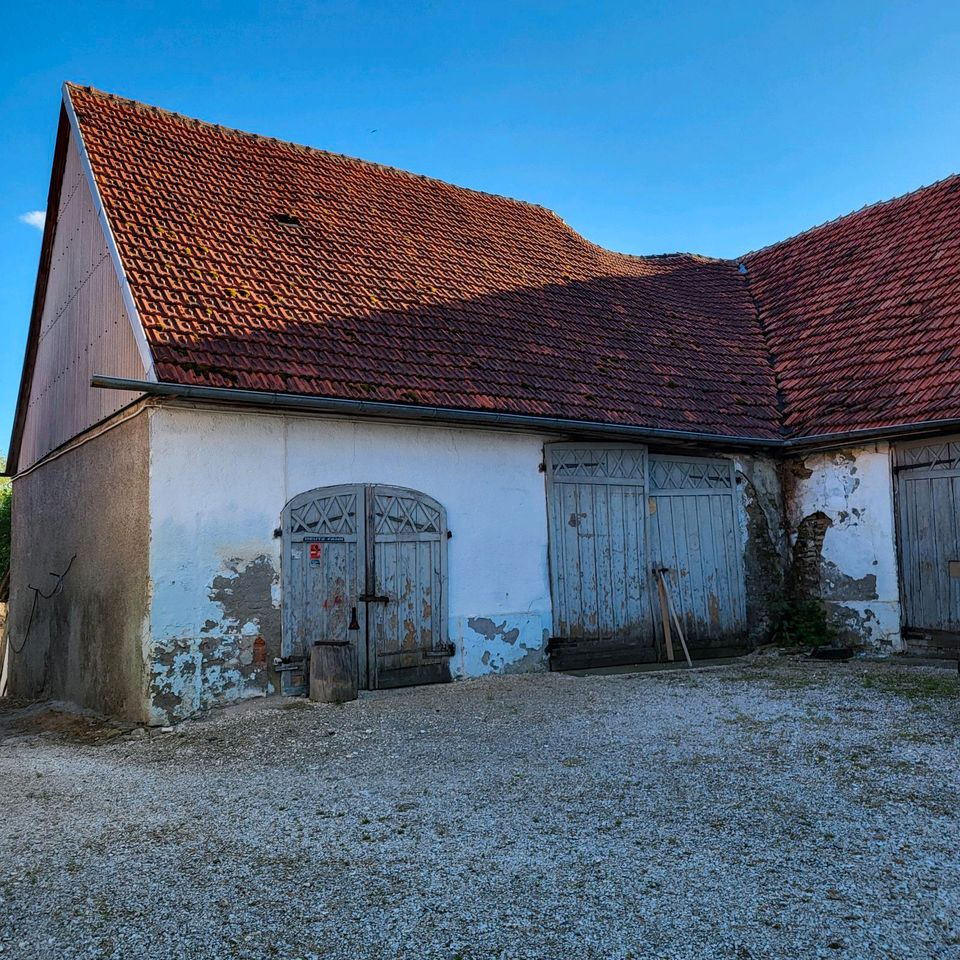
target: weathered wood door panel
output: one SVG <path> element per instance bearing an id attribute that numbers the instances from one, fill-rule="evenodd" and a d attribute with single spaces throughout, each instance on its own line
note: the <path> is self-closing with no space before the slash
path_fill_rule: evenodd
<path id="1" fill-rule="evenodd" d="M 383 599 L 373 604 L 369 624 L 370 634 L 374 638 L 377 660 L 376 685 L 381 688 L 449 680 L 449 651 L 446 636 L 446 553 L 447 531 L 445 512 L 438 502 L 415 491 L 384 487 L 372 487 L 367 490 L 369 515 L 368 542 L 372 540 L 374 593 Z"/>
<path id="2" fill-rule="evenodd" d="M 649 585 L 645 544 L 645 484 L 646 448 L 597 443 L 589 445 L 555 444 L 546 446 L 550 567 L 554 613 L 551 664 L 558 668 L 634 662 L 655 659 L 657 653 L 650 612 Z"/>
<path id="3" fill-rule="evenodd" d="M 746 630 L 746 605 L 742 549 L 735 499 L 736 480 L 733 462 L 727 460 L 704 458 L 651 455 L 649 459 L 650 498 L 650 551 L 656 567 L 667 568 L 666 578 L 677 613 L 691 645 L 735 646 L 741 643 Z"/>
<path id="4" fill-rule="evenodd" d="M 610 444 L 556 444 L 545 447 L 546 456 L 551 585 L 554 613 L 554 635 L 551 641 L 551 666 L 561 669 L 657 660 L 662 632 L 659 603 L 650 603 L 656 589 L 655 571 L 665 568 L 671 597 L 692 647 L 729 650 L 742 647 L 747 627 L 742 547 L 736 501 L 736 478 L 733 462 L 723 459 L 649 455 L 645 447 Z"/>
<path id="5" fill-rule="evenodd" d="M 357 667 L 360 686 L 366 686 L 366 625 L 361 622 L 359 630 L 349 630 L 353 611 L 358 608 L 363 590 L 365 543 L 363 532 L 363 489 L 356 486 L 341 486 L 306 492 L 293 499 L 284 510 L 282 529 L 284 536 L 282 627 L 282 657 L 309 659 L 311 645 L 317 640 L 352 641 L 358 652 Z M 306 694 L 306 671 L 296 670 L 282 673 L 281 689 L 286 696 Z"/>
<path id="6" fill-rule="evenodd" d="M 919 654 L 956 656 L 960 636 L 960 439 L 898 445 L 894 452 L 894 470 L 896 481 L 898 540 L 901 577 L 903 635 L 909 648 Z"/>
<path id="7" fill-rule="evenodd" d="M 316 640 L 350 641 L 355 650 L 358 686 L 363 689 L 449 680 L 445 585 L 447 532 L 445 512 L 437 502 L 415 491 L 385 486 L 351 485 L 311 490 L 293 499 L 284 510 L 283 615 L 282 655 L 292 660 L 309 656 L 310 647 Z M 298 669 L 283 671 L 282 691 L 289 696 L 306 693 L 305 673 Z"/>

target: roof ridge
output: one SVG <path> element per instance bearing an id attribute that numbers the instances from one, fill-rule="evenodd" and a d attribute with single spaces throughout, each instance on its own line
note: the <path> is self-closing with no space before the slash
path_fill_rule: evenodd
<path id="1" fill-rule="evenodd" d="M 940 186 L 952 180 L 960 179 L 960 173 L 955 172 L 896 196 L 865 204 L 859 208 L 855 209 L 799 231 L 785 238 L 751 250 L 734 259 L 733 263 L 742 263 L 749 258 L 815 233 L 833 225 L 865 214 L 872 210 L 907 199 Z"/>
<path id="2" fill-rule="evenodd" d="M 379 171 L 405 178 L 437 185 L 455 191 L 506 202 L 524 209 L 537 211 L 552 218 L 568 233 L 580 242 L 607 256 L 645 261 L 675 257 L 686 257 L 709 263 L 729 262 L 735 265 L 740 261 L 697 253 L 680 251 L 651 254 L 620 251 L 598 244 L 572 226 L 558 213 L 550 207 L 523 199 L 464 186 L 443 179 L 370 160 L 215 123 L 99 89 L 94 86 L 65 81 L 63 86 L 66 91 L 76 90 L 109 101 L 124 104 L 141 111 L 167 116 L 194 126 L 212 129 L 224 134 L 255 141 L 272 143 L 306 154 L 318 154 L 338 162 Z"/>
<path id="3" fill-rule="evenodd" d="M 526 208 L 542 211 L 555 217 L 566 225 L 555 211 L 541 204 L 519 198 L 463 186 L 440 178 L 407 170 L 403 168 L 292 141 L 208 121 L 131 98 L 108 92 L 92 86 L 65 81 L 63 87 L 68 91 L 76 90 L 107 100 L 124 104 L 139 110 L 164 115 L 195 126 L 208 128 L 229 135 L 263 142 L 274 143 L 293 150 L 310 154 L 321 154 L 338 162 L 357 165 L 472 194 L 505 201 Z"/>

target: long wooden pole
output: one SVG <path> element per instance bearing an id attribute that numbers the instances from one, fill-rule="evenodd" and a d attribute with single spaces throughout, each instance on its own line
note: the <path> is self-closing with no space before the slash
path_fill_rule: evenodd
<path id="1" fill-rule="evenodd" d="M 658 590 L 660 605 L 660 612 L 667 660 L 673 662 L 675 658 L 671 634 L 669 603 L 668 597 L 663 578 L 662 571 L 658 570 L 657 575 Z"/>
<path id="2" fill-rule="evenodd" d="M 693 665 L 685 638 L 685 635 L 675 611 L 672 599 L 666 587 L 665 578 L 662 568 L 658 573 L 660 580 L 661 588 L 666 595 L 670 614 L 679 637 L 688 666 L 692 668 Z"/>

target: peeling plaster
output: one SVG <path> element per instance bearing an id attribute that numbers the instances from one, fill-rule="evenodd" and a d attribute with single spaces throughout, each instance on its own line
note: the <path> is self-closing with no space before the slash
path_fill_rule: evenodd
<path id="1" fill-rule="evenodd" d="M 857 579 L 846 574 L 832 561 L 822 560 L 821 565 L 821 595 L 824 600 L 845 601 L 875 600 L 879 599 L 877 591 L 877 578 L 875 573 L 867 574 Z M 878 565 L 878 560 L 873 562 Z"/>
<path id="2" fill-rule="evenodd" d="M 545 647 L 549 631 L 540 615 L 529 613 L 516 613 L 465 618 L 457 617 L 451 619 L 450 635 L 457 649 L 450 667 L 455 678 L 496 673 L 503 674 L 546 670 L 548 665 Z"/>
<path id="3" fill-rule="evenodd" d="M 768 638 L 773 622 L 773 609 L 783 598 L 786 543 L 784 535 L 784 512 L 780 479 L 775 463 L 767 458 L 741 456 L 735 462 L 738 491 L 738 516 L 743 538 L 744 569 L 747 609 L 748 637 L 755 646 Z"/>
<path id="4" fill-rule="evenodd" d="M 232 556 L 212 578 L 206 595 L 219 616 L 207 616 L 197 631 L 186 636 L 166 637 L 154 635 L 150 688 L 154 722 L 163 723 L 170 719 L 188 717 L 215 704 L 274 693 L 275 687 L 267 665 L 280 651 L 280 611 L 274 600 L 274 587 L 279 577 L 272 558 L 262 554 L 248 561 Z M 258 643 L 265 654 L 258 655 Z"/>
<path id="5" fill-rule="evenodd" d="M 894 535 L 894 512 L 889 447 L 885 443 L 786 461 L 782 470 L 787 520 L 793 559 L 788 579 L 791 592 L 797 596 L 814 596 L 825 600 L 828 616 L 844 640 L 876 649 L 895 650 L 901 648 L 898 567 Z"/>
<path id="6" fill-rule="evenodd" d="M 246 564 L 235 558 L 227 562 L 227 571 L 213 578 L 209 598 L 222 608 L 221 632 L 228 634 L 260 634 L 279 645 L 281 626 L 280 609 L 273 603 L 273 585 L 279 583 L 279 573 L 275 568 L 271 558 L 262 554 Z"/>
<path id="7" fill-rule="evenodd" d="M 469 618 L 467 622 L 468 627 L 491 642 L 495 642 L 498 638 L 503 642 L 509 644 L 515 644 L 520 634 L 520 627 L 507 629 L 507 622 L 503 621 L 499 626 L 489 617 Z"/>
<path id="8" fill-rule="evenodd" d="M 837 631 L 837 637 L 840 642 L 847 643 L 882 642 L 884 638 L 883 626 L 876 612 L 869 607 L 859 608 L 847 604 L 831 603 L 827 605 L 828 620 Z"/>

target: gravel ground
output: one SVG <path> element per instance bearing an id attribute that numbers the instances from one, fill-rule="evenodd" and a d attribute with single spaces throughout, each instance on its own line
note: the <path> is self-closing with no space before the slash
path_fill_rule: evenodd
<path id="1" fill-rule="evenodd" d="M 577 678 L 557 675 L 517 676 L 374 694 L 342 707 L 287 700 L 264 701 L 139 739 L 86 719 L 27 709 L 0 711 L 0 957 L 35 958 L 589 958 L 960 958 L 960 686 L 952 672 L 878 664 L 822 665 L 783 659 L 750 658 L 715 670 Z"/>

